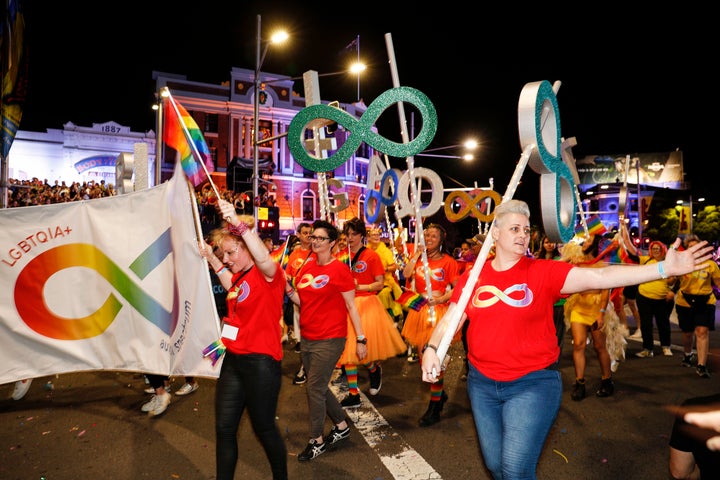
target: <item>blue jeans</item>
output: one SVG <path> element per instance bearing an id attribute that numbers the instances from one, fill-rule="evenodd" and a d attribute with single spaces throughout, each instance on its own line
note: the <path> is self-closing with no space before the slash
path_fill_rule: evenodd
<path id="1" fill-rule="evenodd" d="M 475 424 L 485 464 L 495 480 L 536 479 L 536 467 L 546 439 L 559 410 L 562 394 L 562 383 L 559 371 L 547 369 L 535 371 L 513 381 L 502 382 L 492 380 L 482 374 L 471 363 L 467 381 L 467 387 Z"/>
<path id="2" fill-rule="evenodd" d="M 244 409 L 247 408 L 253 430 L 262 445 L 270 464 L 274 480 L 287 480 L 287 449 L 276 423 L 275 418 L 281 383 L 281 362 L 267 355 L 255 354 L 238 355 L 226 351 L 216 387 L 215 404 L 216 456 L 216 480 L 233 480 L 238 458 L 238 448 L 237 433 Z"/>

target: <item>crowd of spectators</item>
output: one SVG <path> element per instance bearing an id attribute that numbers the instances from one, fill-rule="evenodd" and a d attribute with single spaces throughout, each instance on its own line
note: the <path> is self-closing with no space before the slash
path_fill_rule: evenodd
<path id="1" fill-rule="evenodd" d="M 84 182 L 73 182 L 68 186 L 65 181 L 55 180 L 53 184 L 49 183 L 47 179 L 41 180 L 34 176 L 31 180 L 8 179 L 8 207 L 20 207 L 61 203 L 112 196 L 116 194 L 113 184 L 106 184 L 104 179 L 97 182 L 91 180 Z"/>

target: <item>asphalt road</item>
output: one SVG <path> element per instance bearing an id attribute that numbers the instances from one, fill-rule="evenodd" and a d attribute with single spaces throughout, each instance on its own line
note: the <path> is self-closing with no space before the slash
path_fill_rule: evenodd
<path id="1" fill-rule="evenodd" d="M 3 443 L 0 452 L 0 480 L 158 479 L 214 480 L 214 379 L 199 379 L 200 389 L 188 396 L 174 398 L 165 414 L 151 419 L 139 409 L 148 398 L 142 376 L 134 372 L 78 372 L 35 379 L 26 397 L 18 401 L 9 399 L 13 384 L 0 385 L 0 429 Z M 378 395 L 363 397 L 363 407 L 348 413 L 354 425 L 349 439 L 307 464 L 296 461 L 308 438 L 307 406 L 304 387 L 291 384 L 300 359 L 288 343 L 283 364 L 284 376 L 277 419 L 287 445 L 290 478 L 382 480 L 490 478 L 482 462 L 465 388 L 459 344 L 449 350 L 452 357 L 446 376 L 448 400 L 439 423 L 426 429 L 416 426 L 429 401 L 428 385 L 421 382 L 419 363 L 409 364 L 404 357 L 385 361 L 383 387 Z M 599 380 L 599 368 L 590 347 L 587 353 L 588 397 L 579 403 L 569 399 L 573 377 L 570 336 L 566 336 L 561 363 L 564 386 L 563 403 L 538 465 L 539 479 L 666 479 L 667 475 L 667 443 L 673 419 L 665 407 L 679 404 L 687 397 L 717 393 L 720 376 L 720 332 L 711 332 L 711 372 L 717 372 L 709 379 L 700 379 L 692 369 L 680 367 L 680 330 L 673 324 L 674 357 L 663 357 L 658 346 L 652 359 L 637 359 L 633 354 L 641 349 L 638 341 L 629 340 L 628 357 L 615 375 L 616 394 L 609 398 L 596 398 L 593 393 Z M 267 462 L 246 417 L 240 427 L 240 460 L 235 479 L 271 479 Z M 368 385 L 367 370 L 360 369 L 360 387 L 367 396 Z M 174 378 L 173 389 L 181 387 L 184 378 Z"/>

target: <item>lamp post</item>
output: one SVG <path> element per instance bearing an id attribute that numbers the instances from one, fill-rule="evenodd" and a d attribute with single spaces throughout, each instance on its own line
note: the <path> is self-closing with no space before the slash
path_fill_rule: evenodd
<path id="1" fill-rule="evenodd" d="M 257 21 L 256 50 L 256 61 L 254 74 L 253 131 L 253 175 L 252 179 L 253 187 L 253 207 L 254 217 L 256 225 L 258 220 L 258 204 L 256 203 L 258 195 L 259 171 L 259 115 L 260 83 L 260 71 L 271 42 L 278 43 L 287 39 L 287 33 L 283 32 L 274 35 L 272 41 L 266 43 L 264 50 L 262 48 L 262 40 L 261 15 L 257 14 Z"/>
<path id="2" fill-rule="evenodd" d="M 466 161 L 470 161 L 474 159 L 474 155 L 470 152 L 478 148 L 478 141 L 471 139 L 463 143 L 447 146 L 427 149 L 415 155 L 416 156 L 420 156 L 440 158 L 462 159 Z M 462 156 L 456 155 L 439 154 L 431 153 L 434 152 L 451 149 L 459 147 L 463 147 L 467 150 Z"/>

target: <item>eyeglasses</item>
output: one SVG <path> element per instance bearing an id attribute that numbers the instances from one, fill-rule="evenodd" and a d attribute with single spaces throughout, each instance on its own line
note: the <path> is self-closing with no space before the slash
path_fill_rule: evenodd
<path id="1" fill-rule="evenodd" d="M 324 237 L 312 235 L 311 234 L 308 238 L 312 241 L 318 241 L 320 242 L 324 241 L 329 240 L 329 237 Z"/>

